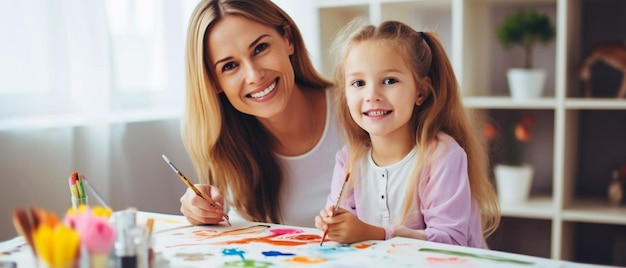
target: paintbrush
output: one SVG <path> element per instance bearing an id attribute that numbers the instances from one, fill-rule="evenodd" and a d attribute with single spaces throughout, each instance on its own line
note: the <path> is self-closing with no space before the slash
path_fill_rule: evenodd
<path id="1" fill-rule="evenodd" d="M 39 220 L 37 220 L 37 223 L 34 223 L 33 218 L 31 212 L 25 209 L 15 209 L 13 213 L 13 217 L 12 218 L 14 226 L 19 235 L 22 235 L 26 241 L 31 247 L 34 255 L 37 256 L 37 252 L 35 248 L 32 235 L 34 231 L 39 225 Z"/>
<path id="2" fill-rule="evenodd" d="M 109 209 L 111 209 L 104 200 L 95 189 L 86 179 L 84 176 L 84 175 L 81 174 L 80 176 L 81 182 L 82 180 L 87 187 L 93 194 L 101 205 Z"/>
<path id="3" fill-rule="evenodd" d="M 333 215 L 331 216 L 335 216 L 338 212 L 339 205 L 341 201 L 343 195 L 344 189 L 349 179 L 350 175 L 349 171 L 345 176 L 345 179 L 340 190 L 339 194 L 334 207 L 333 210 Z M 323 236 L 320 242 L 320 246 L 322 246 L 325 239 L 327 235 L 328 231 L 328 228 L 325 232 L 324 230 Z"/>
<path id="4" fill-rule="evenodd" d="M 37 256 L 38 254 L 37 250 L 35 246 L 33 235 L 35 231 L 43 224 L 53 225 L 57 223 L 57 218 L 53 213 L 49 213 L 44 210 L 34 207 L 30 207 L 27 209 L 15 209 L 12 218 L 14 226 L 19 235 L 22 235 L 31 247 L 34 255 Z"/>
<path id="5" fill-rule="evenodd" d="M 164 160 L 180 178 L 183 182 L 195 192 L 195 194 L 204 200 L 208 201 L 210 206 L 214 208 L 221 208 L 221 206 L 218 206 L 212 199 L 208 199 L 179 171 L 173 164 L 165 154 L 163 154 L 162 157 Z M 226 215 L 222 215 L 222 217 L 227 223 L 230 227 L 231 224 Z"/>

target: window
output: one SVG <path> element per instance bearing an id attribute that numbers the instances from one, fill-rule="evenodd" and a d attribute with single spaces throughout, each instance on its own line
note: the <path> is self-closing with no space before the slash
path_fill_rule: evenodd
<path id="1" fill-rule="evenodd" d="M 112 113 L 141 110 L 181 109 L 185 89 L 184 74 L 184 57 L 186 29 L 189 17 L 198 0 L 169 1 L 165 0 L 119 0 L 64 2 L 41 0 L 23 1 L 0 1 L 0 35 L 3 41 L 0 45 L 2 55 L 0 63 L 0 129 L 3 121 L 42 116 L 84 116 L 87 121 L 100 119 Z"/>

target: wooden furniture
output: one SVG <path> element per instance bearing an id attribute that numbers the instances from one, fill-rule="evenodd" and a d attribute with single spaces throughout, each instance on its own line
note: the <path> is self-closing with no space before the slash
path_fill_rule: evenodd
<path id="1" fill-rule="evenodd" d="M 391 19 L 405 22 L 418 29 L 431 29 L 439 33 L 451 60 L 461 87 L 465 105 L 482 116 L 503 125 L 509 123 L 522 112 L 531 112 L 536 119 L 532 142 L 525 149 L 524 159 L 536 168 L 530 199 L 526 203 L 514 206 L 502 205 L 503 221 L 501 227 L 489 240 L 491 247 L 500 250 L 564 260 L 603 264 L 625 265 L 623 249 L 626 244 L 626 205 L 611 208 L 605 195 L 612 169 L 626 162 L 626 100 L 613 98 L 621 80 L 621 75 L 604 76 L 593 83 L 594 89 L 594 98 L 584 98 L 584 84 L 579 80 L 576 72 L 581 60 L 594 44 L 609 38 L 626 39 L 622 25 L 626 25 L 623 13 L 626 8 L 624 1 L 554 0 L 426 0 L 419 1 L 392 0 L 318 0 L 314 5 L 317 10 L 303 32 L 313 31 L 317 36 L 309 46 L 319 69 L 330 79 L 332 71 L 331 57 L 328 53 L 331 43 L 341 26 L 357 16 L 367 17 L 373 23 Z M 522 64 L 520 51 L 502 49 L 495 39 L 495 28 L 504 17 L 519 8 L 534 8 L 551 16 L 557 32 L 556 40 L 549 45 L 537 47 L 534 57 L 537 66 L 547 70 L 546 86 L 543 98 L 527 101 L 514 101 L 509 96 L 505 70 Z M 594 70 L 594 77 L 607 71 L 600 66 Z M 295 10 L 299 14 L 311 14 L 309 10 Z"/>

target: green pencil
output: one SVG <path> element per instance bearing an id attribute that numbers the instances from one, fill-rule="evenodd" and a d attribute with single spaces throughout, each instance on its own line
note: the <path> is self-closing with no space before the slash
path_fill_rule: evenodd
<path id="1" fill-rule="evenodd" d="M 83 184 L 83 180 L 81 179 L 82 175 L 78 176 L 77 177 L 77 186 L 79 193 L 79 197 L 81 198 L 85 198 L 86 196 L 86 195 Z"/>

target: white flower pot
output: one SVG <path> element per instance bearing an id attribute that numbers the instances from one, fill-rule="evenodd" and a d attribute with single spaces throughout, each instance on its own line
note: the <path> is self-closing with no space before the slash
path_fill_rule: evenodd
<path id="1" fill-rule="evenodd" d="M 508 70 L 507 75 L 509 88 L 512 98 L 518 100 L 532 99 L 542 97 L 546 74 L 544 69 L 533 69 L 513 68 Z"/>
<path id="2" fill-rule="evenodd" d="M 532 166 L 525 164 L 522 166 L 512 166 L 497 164 L 494 170 L 495 174 L 498 198 L 501 204 L 509 204 L 522 203 L 526 201 L 529 195 L 534 170 Z"/>

